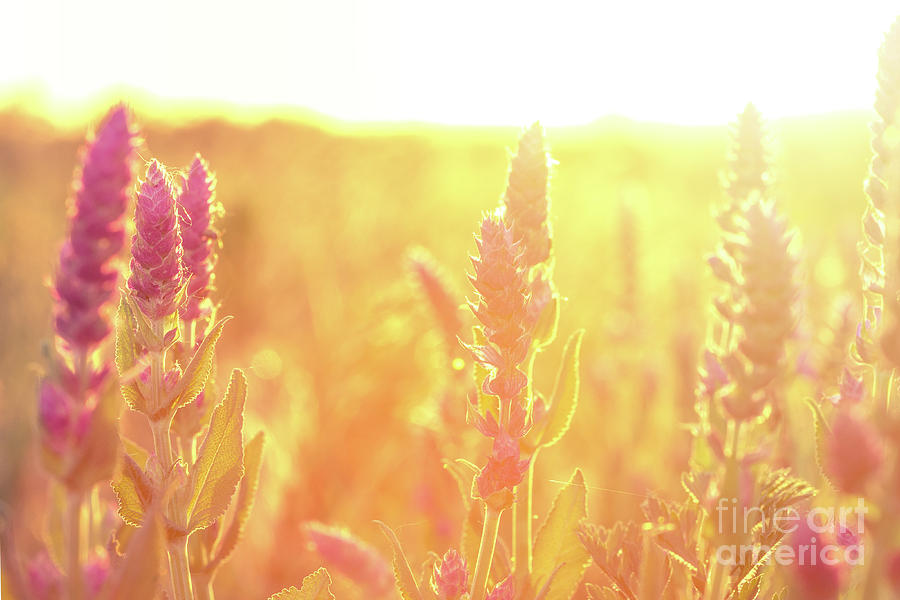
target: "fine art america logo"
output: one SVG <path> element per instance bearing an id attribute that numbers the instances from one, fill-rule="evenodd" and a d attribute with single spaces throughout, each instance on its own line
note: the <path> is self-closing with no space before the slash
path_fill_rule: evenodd
<path id="1" fill-rule="evenodd" d="M 832 507 L 817 507 L 803 513 L 792 507 L 780 508 L 769 514 L 761 507 L 741 507 L 737 499 L 721 498 L 715 508 L 718 539 L 723 542 L 716 548 L 716 561 L 727 566 L 760 562 L 784 565 L 863 565 L 865 558 L 863 538 L 867 508 L 862 498 L 858 498 L 856 506 Z M 748 542 L 756 529 L 755 539 L 772 540 L 772 546 Z"/>

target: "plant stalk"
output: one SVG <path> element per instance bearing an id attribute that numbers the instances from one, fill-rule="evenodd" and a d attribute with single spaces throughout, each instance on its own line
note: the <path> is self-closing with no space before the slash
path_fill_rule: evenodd
<path id="1" fill-rule="evenodd" d="M 529 459 L 528 469 L 522 482 L 516 489 L 516 501 L 513 507 L 513 540 L 515 579 L 518 589 L 524 589 L 522 585 L 532 570 L 533 552 L 533 492 L 534 466 L 537 455 L 540 448 L 538 447 Z"/>
<path id="2" fill-rule="evenodd" d="M 80 600 L 83 595 L 83 580 L 81 566 L 81 530 L 82 494 L 75 491 L 69 491 L 67 497 L 65 524 L 66 530 L 66 552 L 68 600 Z"/>
<path id="3" fill-rule="evenodd" d="M 486 588 L 489 576 L 502 512 L 485 505 L 485 516 L 475 570 L 472 579 L 471 600 L 484 600 L 486 593 Z"/>
<path id="4" fill-rule="evenodd" d="M 187 535 L 168 543 L 169 569 L 171 590 L 174 596 L 173 600 L 192 600 L 191 577 L 187 551 Z M 176 459 L 173 452 L 170 433 L 172 416 L 151 423 L 155 451 L 166 476 L 170 475 Z M 163 379 L 165 364 L 165 351 L 152 351 L 150 355 L 151 359 L 151 401 L 155 412 L 159 412 L 163 407 Z M 165 512 L 170 522 L 178 526 L 183 519 L 178 506 L 177 490 L 172 490 L 172 494 L 165 502 Z M 153 324 L 154 331 L 161 339 L 162 335 L 162 321 Z M 161 490 L 165 494 L 171 490 Z"/>
<path id="5" fill-rule="evenodd" d="M 170 576 L 174 594 L 174 600 L 193 600 L 193 596 L 187 550 L 187 536 L 182 536 L 168 544 L 168 551 L 170 570 Z"/>

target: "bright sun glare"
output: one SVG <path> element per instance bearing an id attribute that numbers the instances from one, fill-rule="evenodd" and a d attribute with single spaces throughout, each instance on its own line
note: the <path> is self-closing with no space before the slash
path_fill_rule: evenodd
<path id="1" fill-rule="evenodd" d="M 470 0 L 449 3 L 418 0 L 366 0 L 224 2 L 209 0 L 186 3 L 174 0 L 142 3 L 113 0 L 35 0 L 5 4 L 0 22 L 0 52 L 9 59 L 0 62 L 0 100 L 28 87 L 43 91 L 51 108 L 87 102 L 101 94 L 143 92 L 156 99 L 217 101 L 252 106 L 297 106 L 342 119 L 362 121 L 429 121 L 466 124 L 520 124 L 538 117 L 549 125 L 582 124 L 607 114 L 687 124 L 722 123 L 751 99 L 770 117 L 870 107 L 877 43 L 897 11 L 895 2 L 867 2 L 846 11 L 811 2 L 652 2 L 562 1 L 542 3 Z"/>

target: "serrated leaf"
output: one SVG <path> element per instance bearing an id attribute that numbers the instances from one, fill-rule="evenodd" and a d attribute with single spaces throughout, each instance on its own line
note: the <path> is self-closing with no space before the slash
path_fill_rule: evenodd
<path id="1" fill-rule="evenodd" d="M 153 484 L 137 463 L 128 454 L 124 454 L 121 464 L 121 471 L 117 478 L 111 482 L 114 491 L 118 502 L 118 513 L 126 524 L 136 527 L 140 527 L 146 511 L 152 500 L 153 492 Z"/>
<path id="2" fill-rule="evenodd" d="M 133 380 L 139 373 L 140 367 L 138 363 L 139 355 L 134 335 L 135 329 L 135 319 L 131 307 L 126 301 L 123 293 L 115 318 L 115 362 L 121 382 L 121 393 L 127 404 L 133 410 L 146 413 L 146 404 L 138 386 Z"/>
<path id="3" fill-rule="evenodd" d="M 173 411 L 178 409 L 192 402 L 203 390 L 212 371 L 215 357 L 215 347 L 224 326 L 232 317 L 228 316 L 222 319 L 210 330 L 192 357 L 177 387 L 173 390 L 170 402 Z"/>
<path id="4" fill-rule="evenodd" d="M 336 600 L 330 589 L 331 581 L 330 576 L 325 568 L 319 568 L 318 570 L 304 578 L 299 590 L 295 587 L 287 588 L 269 598 L 269 600 Z"/>
<path id="5" fill-rule="evenodd" d="M 546 600 L 569 600 L 574 594 L 585 570 L 590 562 L 590 555 L 580 541 L 577 532 L 578 524 L 587 517 L 586 502 L 586 489 L 581 471 L 577 468 L 568 484 L 561 489 L 554 500 L 548 516 L 538 532 L 535 540 L 533 560 L 533 570 L 531 576 L 532 589 L 541 589 L 551 576 L 556 571 L 546 596 Z"/>
<path id="6" fill-rule="evenodd" d="M 566 344 L 563 354 L 562 360 L 555 384 L 546 424 L 540 434 L 538 443 L 543 446 L 551 446 L 558 442 L 568 430 L 572 421 L 577 405 L 579 389 L 579 361 L 581 344 L 584 333 L 584 329 L 579 329 L 571 335 Z"/>
<path id="7" fill-rule="evenodd" d="M 825 461 L 827 437 L 830 430 L 828 423 L 819 406 L 811 399 L 807 398 L 806 403 L 812 413 L 814 430 L 815 446 L 815 457 L 819 472 L 823 479 L 832 490 L 836 489 L 827 474 L 825 467 Z"/>
<path id="8" fill-rule="evenodd" d="M 227 510 L 231 498 L 243 474 L 243 453 L 242 440 L 243 410 L 247 392 L 246 378 L 239 369 L 234 369 L 224 399 L 214 410 L 207 433 L 198 452 L 198 457 L 190 471 L 191 498 L 186 511 L 189 532 L 209 526 Z"/>
<path id="9" fill-rule="evenodd" d="M 404 554 L 398 538 L 391 528 L 381 521 L 376 520 L 375 523 L 379 525 L 392 546 L 393 556 L 392 564 L 395 578 L 395 583 L 398 591 L 404 600 L 423 600 L 410 566 L 408 561 Z"/>
<path id="10" fill-rule="evenodd" d="M 243 458 L 244 474 L 241 481 L 236 503 L 234 515 L 217 548 L 215 557 L 210 565 L 212 570 L 230 557 L 243 534 L 244 527 L 252 509 L 258 488 L 259 476 L 262 460 L 262 452 L 264 444 L 264 432 L 259 432 L 244 448 Z"/>

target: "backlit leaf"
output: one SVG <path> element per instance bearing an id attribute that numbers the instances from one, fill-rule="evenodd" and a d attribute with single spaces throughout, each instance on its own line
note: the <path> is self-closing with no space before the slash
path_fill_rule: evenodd
<path id="1" fill-rule="evenodd" d="M 113 480 L 111 484 L 118 500 L 118 513 L 125 523 L 138 528 L 142 523 L 145 512 L 152 500 L 153 485 L 149 478 L 137 464 L 128 454 L 124 454 L 121 464 L 121 471 L 117 478 Z"/>
<path id="2" fill-rule="evenodd" d="M 146 412 L 146 404 L 135 379 L 140 373 L 139 355 L 135 335 L 135 319 L 131 307 L 126 301 L 123 293 L 115 319 L 115 361 L 121 384 L 121 394 L 132 411 Z"/>
<path id="3" fill-rule="evenodd" d="M 213 562 L 213 568 L 230 557 L 243 534 L 244 527 L 251 513 L 258 488 L 259 476 L 262 459 L 262 452 L 264 444 L 264 432 L 260 432 L 245 446 L 243 456 L 244 474 L 241 481 L 236 503 L 234 516 L 222 537 Z"/>
<path id="4" fill-rule="evenodd" d="M 225 317 L 214 326 L 206 336 L 190 360 L 178 385 L 172 393 L 172 410 L 176 410 L 193 401 L 203 390 L 213 368 L 215 353 L 215 347 L 224 326 L 232 317 Z"/>
<path id="5" fill-rule="evenodd" d="M 224 399 L 214 410 L 206 436 L 199 450 L 197 459 L 190 471 L 191 498 L 187 507 L 188 532 L 204 528 L 223 515 L 243 474 L 243 451 L 241 433 L 243 422 L 243 410 L 247 392 L 246 378 L 239 369 L 234 369 Z"/>
<path id="6" fill-rule="evenodd" d="M 549 589 L 545 595 L 546 600 L 568 600 L 574 595 L 582 576 L 590 561 L 590 555 L 581 543 L 576 532 L 578 524 L 587 517 L 586 504 L 586 490 L 582 473 L 577 468 L 568 484 L 560 490 L 555 499 L 546 520 L 538 532 L 535 541 L 531 582 L 532 589 L 541 589 L 553 574 Z"/>
<path id="7" fill-rule="evenodd" d="M 552 446 L 560 440 L 569 428 L 577 406 L 579 387 L 579 361 L 580 351 L 584 330 L 580 329 L 572 334 L 566 344 L 548 412 L 547 422 L 539 438 L 539 444 L 545 446 Z"/>
<path id="8" fill-rule="evenodd" d="M 336 600 L 330 589 L 331 579 L 325 568 L 319 568 L 318 570 L 304 578 L 299 590 L 295 587 L 287 588 L 269 598 L 269 600 Z"/>
<path id="9" fill-rule="evenodd" d="M 423 600 L 410 566 L 397 537 L 393 530 L 384 523 L 376 520 L 375 522 L 380 526 L 384 534 L 391 544 L 393 552 L 393 565 L 396 587 L 403 600 Z"/>

